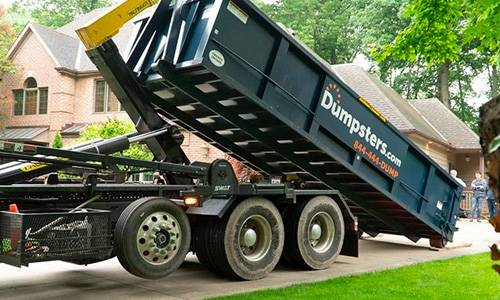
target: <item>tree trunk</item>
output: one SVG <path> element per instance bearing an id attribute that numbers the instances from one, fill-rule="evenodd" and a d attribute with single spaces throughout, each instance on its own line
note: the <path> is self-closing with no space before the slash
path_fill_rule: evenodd
<path id="1" fill-rule="evenodd" d="M 497 97 L 485 104 L 480 109 L 480 141 L 483 154 L 487 164 L 489 179 L 489 185 L 500 200 L 499 195 L 500 163 L 500 149 L 492 153 L 489 153 L 489 147 L 491 143 L 496 137 L 500 135 L 500 97 Z M 500 218 L 499 216 L 493 224 L 497 232 L 500 232 Z"/>
<path id="2" fill-rule="evenodd" d="M 500 135 L 500 97 L 497 97 L 480 107 L 480 141 L 483 153 L 487 159 L 488 156 L 488 147 L 492 141 L 496 136 Z"/>
<path id="3" fill-rule="evenodd" d="M 498 67 L 495 63 L 493 66 L 492 64 L 492 72 L 491 76 L 492 82 L 492 97 L 495 98 L 498 96 L 498 79 L 499 81 L 498 74 Z"/>
<path id="4" fill-rule="evenodd" d="M 438 86 L 439 98 L 442 103 L 449 109 L 451 109 L 451 99 L 449 90 L 450 66 L 450 61 L 446 59 L 446 62 L 441 65 L 440 68 L 439 76 L 438 81 Z"/>
<path id="5" fill-rule="evenodd" d="M 333 65 L 337 64 L 338 59 L 337 56 L 337 42 L 338 38 L 336 37 L 335 36 L 332 44 L 331 53 L 331 59 L 330 63 Z"/>

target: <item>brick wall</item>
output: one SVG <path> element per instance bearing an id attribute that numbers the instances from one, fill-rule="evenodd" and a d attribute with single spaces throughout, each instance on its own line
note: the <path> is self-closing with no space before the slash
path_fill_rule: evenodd
<path id="1" fill-rule="evenodd" d="M 191 162 L 197 161 L 202 162 L 211 162 L 216 159 L 225 158 L 225 154 L 221 151 L 194 135 L 189 132 L 183 132 L 185 139 L 184 143 L 182 147 Z"/>
<path id="2" fill-rule="evenodd" d="M 75 101 L 75 110 L 74 123 L 78 124 L 101 123 L 111 119 L 116 119 L 124 121 L 131 121 L 126 112 L 97 113 L 96 114 L 94 105 L 95 93 L 95 81 L 103 78 L 99 76 L 91 76 L 89 77 L 79 78 L 76 80 Z"/>

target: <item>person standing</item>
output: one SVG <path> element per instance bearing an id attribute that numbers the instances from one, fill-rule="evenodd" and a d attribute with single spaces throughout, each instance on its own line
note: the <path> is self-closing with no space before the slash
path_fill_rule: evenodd
<path id="1" fill-rule="evenodd" d="M 498 214 L 498 210 L 497 201 L 494 193 L 492 189 L 488 187 L 487 188 L 486 195 L 488 207 L 490 218 L 493 218 L 497 216 Z"/>
<path id="2" fill-rule="evenodd" d="M 466 188 L 466 184 L 462 179 L 457 177 L 458 173 L 455 169 L 452 169 L 450 172 L 451 177 L 455 179 L 459 184 L 463 186 L 463 188 Z M 467 219 L 467 213 L 463 208 L 459 207 L 460 211 L 458 215 L 459 218 L 463 218 Z M 463 195 L 462 193 L 462 199 L 460 200 L 463 200 Z"/>
<path id="3" fill-rule="evenodd" d="M 487 184 L 486 180 L 482 179 L 482 175 L 479 171 L 475 173 L 475 175 L 476 179 L 472 181 L 471 186 L 472 191 L 473 193 L 472 198 L 472 202 L 471 217 L 470 222 L 473 222 L 475 209 L 476 210 L 477 208 L 477 221 L 480 222 L 482 201 L 484 200 L 486 196 Z"/>
<path id="4" fill-rule="evenodd" d="M 453 170 L 450 171 L 450 174 L 452 177 L 453 178 L 465 188 L 466 186 L 465 182 L 460 178 L 457 177 L 457 171 L 453 169 Z"/>

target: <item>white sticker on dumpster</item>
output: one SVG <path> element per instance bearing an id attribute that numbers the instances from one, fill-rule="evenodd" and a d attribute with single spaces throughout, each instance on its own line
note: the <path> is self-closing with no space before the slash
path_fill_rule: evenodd
<path id="1" fill-rule="evenodd" d="M 245 24 L 247 23 L 248 19 L 248 14 L 246 13 L 239 7 L 234 3 L 231 0 L 228 5 L 227 9 L 241 21 Z"/>
<path id="2" fill-rule="evenodd" d="M 225 59 L 222 53 L 217 50 L 211 50 L 209 53 L 209 58 L 212 63 L 217 67 L 221 67 L 224 66 L 225 62 Z"/>

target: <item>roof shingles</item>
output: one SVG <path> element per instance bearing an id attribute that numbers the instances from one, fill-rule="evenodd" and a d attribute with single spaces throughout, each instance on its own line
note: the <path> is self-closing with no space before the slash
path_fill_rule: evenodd
<path id="1" fill-rule="evenodd" d="M 469 127 L 447 108 L 437 99 L 424 99 L 422 100 L 410 100 L 411 105 L 414 107 L 457 149 L 481 149 L 478 135 L 472 131 Z"/>
<path id="2" fill-rule="evenodd" d="M 79 40 L 64 34 L 58 32 L 48 28 L 42 26 L 35 23 L 31 23 L 34 29 L 52 53 L 59 64 L 62 67 L 70 69 L 75 69 L 76 58 L 77 58 L 76 54 L 78 50 L 79 46 Z"/>

